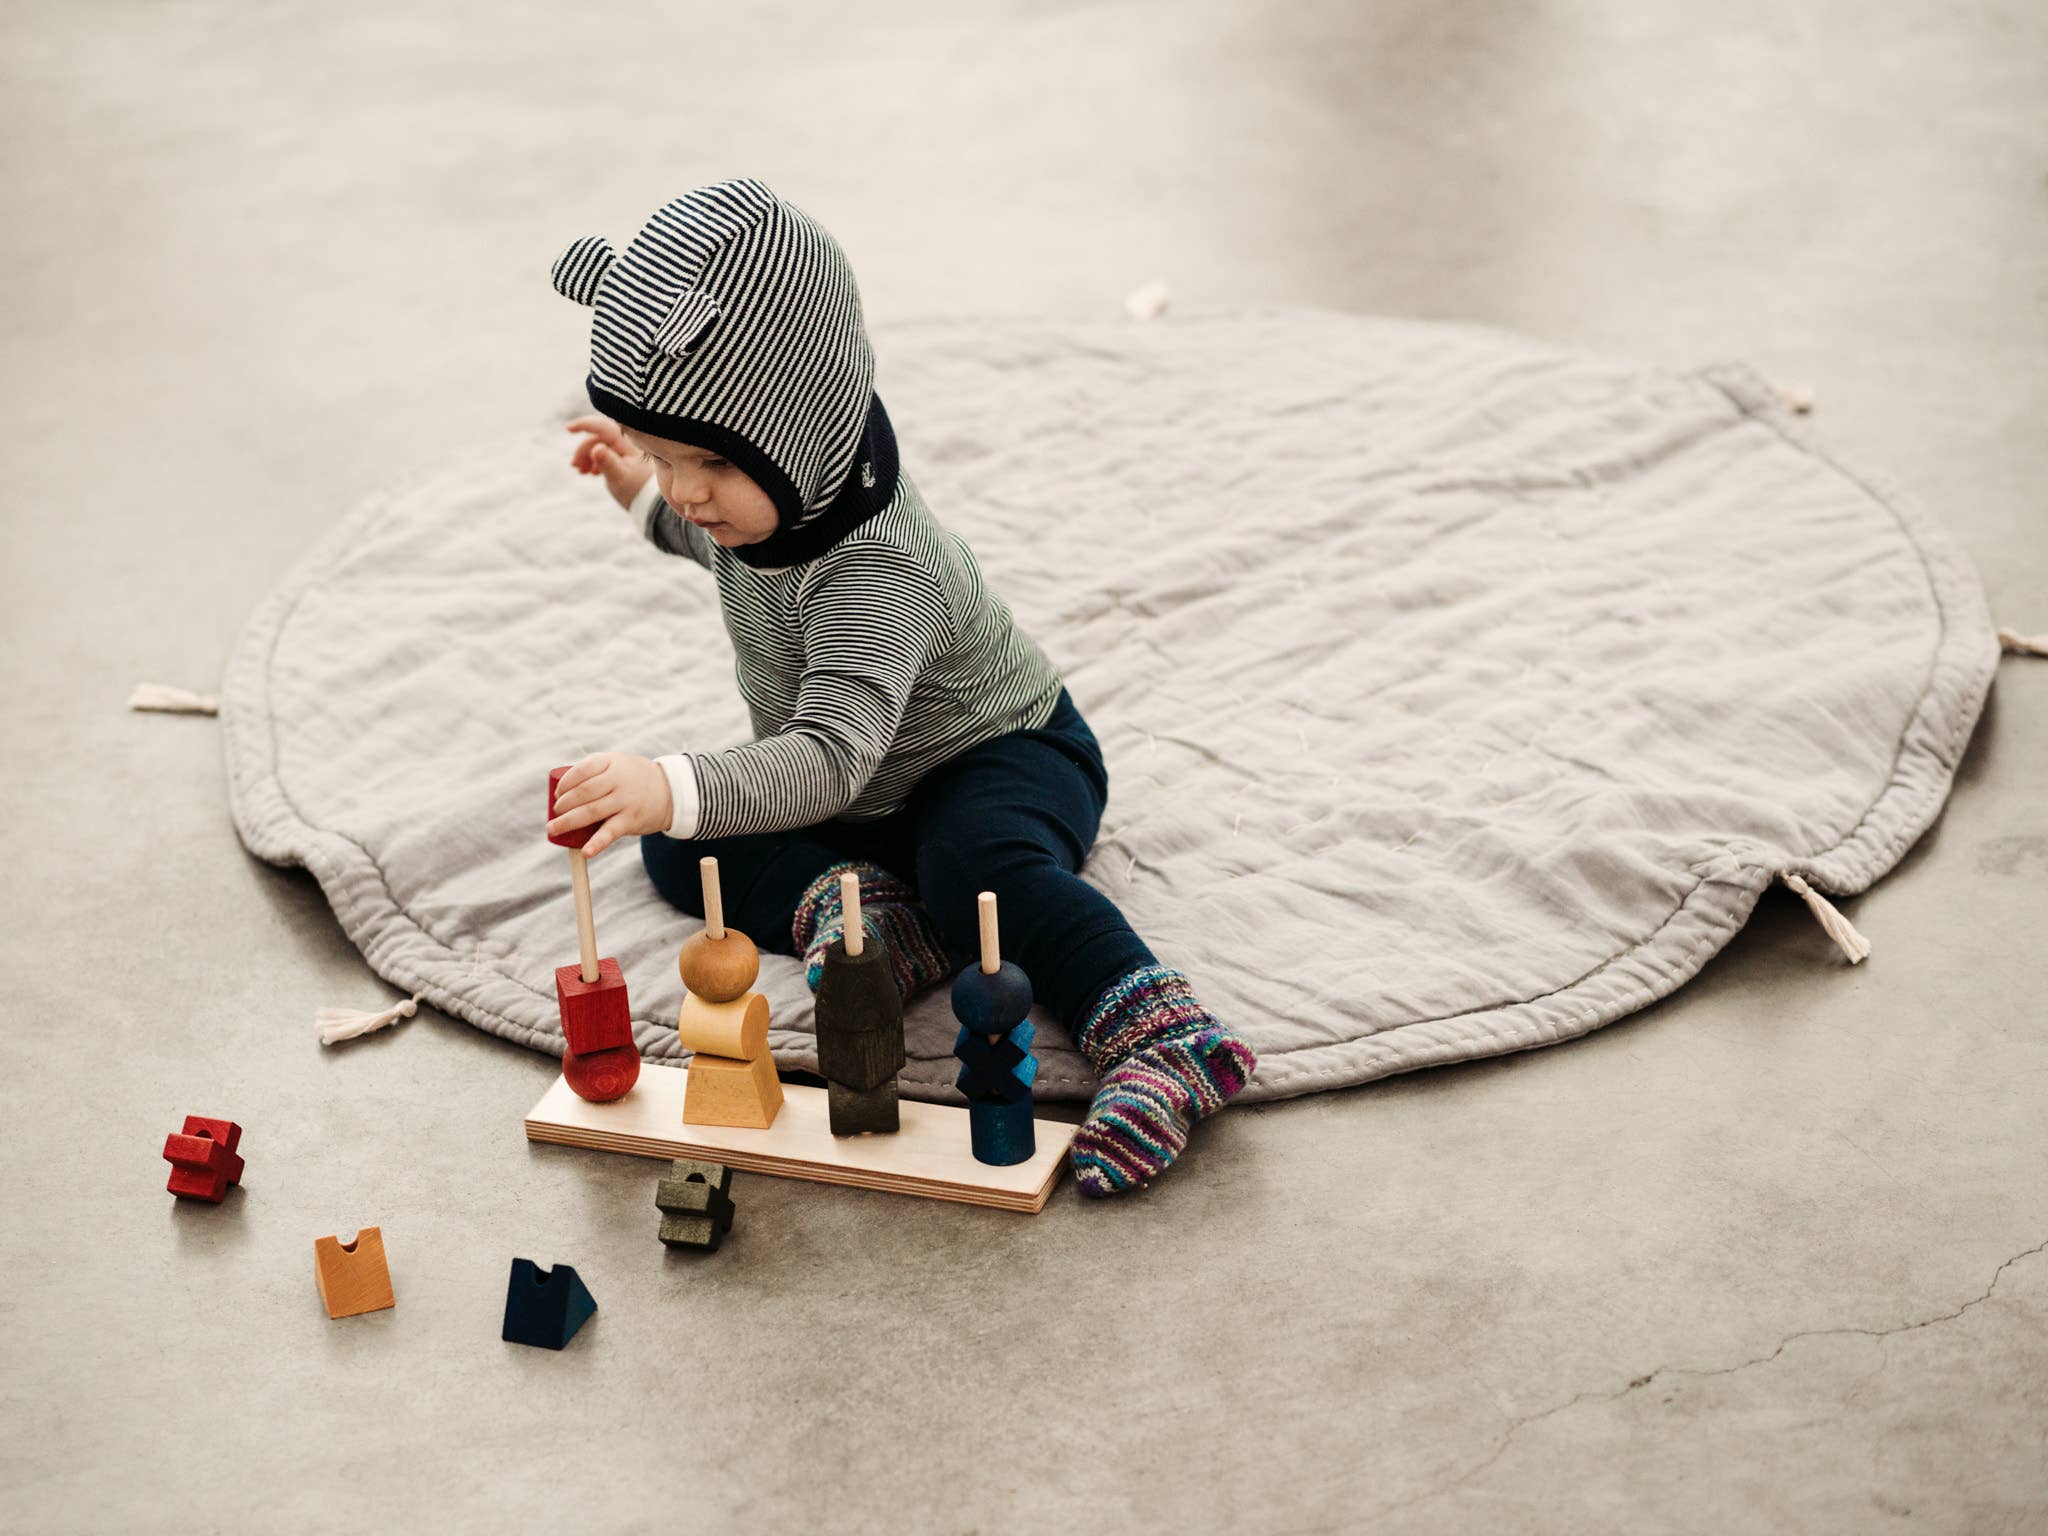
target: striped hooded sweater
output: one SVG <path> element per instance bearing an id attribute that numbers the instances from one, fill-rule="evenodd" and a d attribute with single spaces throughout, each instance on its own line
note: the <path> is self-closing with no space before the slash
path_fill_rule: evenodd
<path id="1" fill-rule="evenodd" d="M 1063 687 L 1060 675 L 984 582 L 967 543 L 937 522 L 898 463 L 893 429 L 873 387 L 874 364 L 851 268 L 830 234 L 757 181 L 740 179 L 695 189 L 659 209 L 622 255 L 599 236 L 575 241 L 554 264 L 555 287 L 594 310 L 588 392 L 594 407 L 620 424 L 724 456 L 752 477 L 778 508 L 778 529 L 765 540 L 727 550 L 665 504 L 651 479 L 631 511 L 656 548 L 690 558 L 713 573 L 756 740 L 736 748 L 661 755 L 675 807 L 670 836 L 705 839 L 802 827 L 834 818 L 870 821 L 900 808 L 925 773 L 983 740 L 1048 721 Z"/>

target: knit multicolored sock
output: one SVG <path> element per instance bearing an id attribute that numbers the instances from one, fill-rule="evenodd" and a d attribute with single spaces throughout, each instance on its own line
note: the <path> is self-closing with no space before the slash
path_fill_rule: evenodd
<path id="1" fill-rule="evenodd" d="M 857 860 L 838 863 L 825 870 L 808 886 L 795 911 L 792 927 L 793 949 L 805 957 L 808 984 L 815 993 L 820 983 L 824 953 L 845 932 L 839 877 L 849 870 L 859 876 L 863 929 L 886 948 L 902 999 L 907 1001 L 920 992 L 951 977 L 953 969 L 925 907 L 911 886 L 880 866 Z"/>
<path id="2" fill-rule="evenodd" d="M 1216 1111 L 1246 1086 L 1257 1064 L 1249 1043 L 1217 1022 L 1198 1002 L 1186 977 L 1171 968 L 1151 964 L 1128 974 L 1103 993 L 1077 1032 L 1078 1043 L 1102 1079 L 1075 1138 L 1070 1156 L 1083 1193 L 1105 1197 L 1147 1183 L 1180 1155 L 1195 1121 Z"/>

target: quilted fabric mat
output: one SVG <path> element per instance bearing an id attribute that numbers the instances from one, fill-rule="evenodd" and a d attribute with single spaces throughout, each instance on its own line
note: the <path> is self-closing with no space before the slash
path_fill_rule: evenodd
<path id="1" fill-rule="evenodd" d="M 1286 310 L 1113 326 L 953 320 L 878 333 L 879 374 L 909 474 L 1055 662 L 1104 745 L 1112 787 L 1102 835 L 1085 873 L 1262 1057 L 1246 1099 L 1285 1097 L 1573 1038 L 1673 992 L 1730 938 L 1774 876 L 1855 894 L 1887 872 L 1940 810 L 1999 654 L 1975 572 L 1941 527 L 1892 487 L 1845 467 L 1742 366 L 1675 373 L 1620 366 L 1485 329 Z M 377 974 L 484 1030 L 559 1053 L 552 971 L 577 953 L 565 856 L 540 835 L 546 768 L 603 748 L 657 754 L 747 739 L 713 584 L 703 570 L 646 546 L 599 487 L 566 468 L 570 403 L 351 513 L 259 607 L 238 642 L 221 698 L 232 810 L 254 854 L 309 869 Z M 622 960 L 645 1055 L 676 1058 L 677 948 L 698 927 L 655 896 L 629 843 L 592 864 L 600 949 Z M 816 1070 L 809 995 L 796 960 L 767 955 L 762 973 L 779 1064 Z M 958 1102 L 943 989 L 909 1011 L 907 1095 Z M 1041 1096 L 1084 1099 L 1093 1079 L 1063 1030 L 1040 1016 Z"/>

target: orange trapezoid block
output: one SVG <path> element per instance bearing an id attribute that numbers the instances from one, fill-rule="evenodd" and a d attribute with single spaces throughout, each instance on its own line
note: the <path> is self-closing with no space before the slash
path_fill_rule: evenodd
<path id="1" fill-rule="evenodd" d="M 362 1228 L 351 1242 L 345 1245 L 332 1235 L 315 1241 L 316 1279 L 322 1300 L 332 1320 L 396 1306 L 380 1227 L 370 1226 Z"/>

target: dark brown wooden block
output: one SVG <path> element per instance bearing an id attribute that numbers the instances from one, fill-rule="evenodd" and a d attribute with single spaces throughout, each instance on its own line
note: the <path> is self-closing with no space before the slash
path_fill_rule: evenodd
<path id="1" fill-rule="evenodd" d="M 897 1133 L 900 1129 L 899 1091 L 897 1080 L 892 1079 L 871 1089 L 861 1090 L 828 1080 L 828 1116 L 831 1133 L 836 1136 Z"/>
<path id="2" fill-rule="evenodd" d="M 900 996 L 884 946 L 868 943 L 858 957 L 847 954 L 842 937 L 826 949 L 814 1012 L 820 1074 L 831 1082 L 864 1092 L 894 1081 L 906 1061 Z"/>

